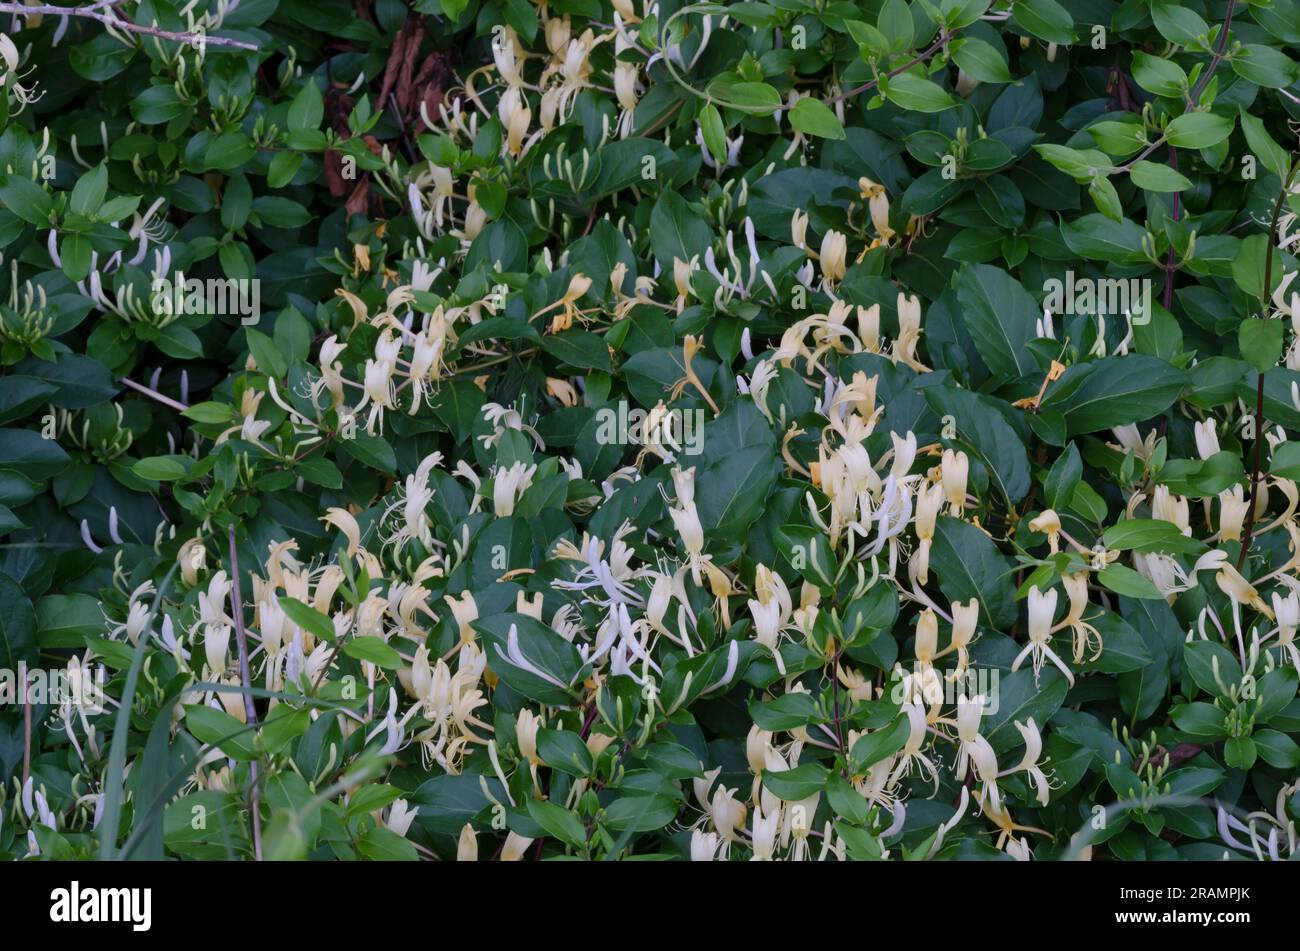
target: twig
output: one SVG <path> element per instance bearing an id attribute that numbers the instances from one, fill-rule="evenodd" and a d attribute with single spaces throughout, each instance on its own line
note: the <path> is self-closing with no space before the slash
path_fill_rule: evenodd
<path id="1" fill-rule="evenodd" d="M 931 57 L 951 39 L 951 34 L 943 30 L 931 46 L 903 65 L 885 74 L 885 78 L 892 78 L 927 60 Z M 826 100 L 827 104 L 843 101 L 875 87 L 878 83 L 878 78 L 869 81 L 831 98 Z"/>
<path id="2" fill-rule="evenodd" d="M 1257 369 L 1256 407 L 1254 416 L 1255 426 L 1255 441 L 1246 517 L 1240 551 L 1235 566 L 1240 570 L 1251 547 L 1256 517 L 1257 490 L 1260 478 L 1261 458 L 1265 427 L 1264 412 L 1265 372 Z M 1271 282 L 1274 246 L 1273 242 L 1279 225 L 1281 210 L 1300 165 L 1299 161 L 1293 163 L 1290 171 L 1280 190 L 1276 200 L 1266 246 L 1266 256 L 1261 297 L 1263 306 L 1262 319 L 1270 319 Z"/>
<path id="3" fill-rule="evenodd" d="M 1194 105 L 1208 84 L 1223 56 L 1227 41 L 1236 0 L 1229 0 L 1224 22 L 1215 47 L 1212 51 L 1209 65 L 1194 89 L 1189 92 L 1188 99 L 1189 105 Z M 1129 171 L 1137 162 L 1145 159 L 1164 143 L 1166 138 L 1163 133 L 1157 140 L 1151 143 L 1135 157 L 1115 169 L 1119 172 Z"/>
<path id="4" fill-rule="evenodd" d="M 181 412 L 185 411 L 190 407 L 185 404 L 165 396 L 150 388 L 123 376 L 120 382 L 132 389 L 164 405 Z"/>
<path id="5" fill-rule="evenodd" d="M 1227 42 L 1236 3 L 1236 0 L 1229 0 L 1223 25 L 1219 36 L 1213 49 L 1209 66 L 1189 95 L 1189 104 L 1194 105 L 1208 84 L 1222 58 Z"/>
<path id="6" fill-rule="evenodd" d="M 236 546 L 235 528 L 232 523 L 228 532 L 231 572 L 231 600 L 239 660 L 240 684 L 245 688 L 243 694 L 247 725 L 254 727 L 258 724 L 257 715 L 252 695 L 249 691 L 251 681 L 246 634 L 243 621 L 243 609 Z M 252 785 L 251 804 L 255 861 L 262 861 L 260 807 L 260 788 L 258 772 L 258 762 L 255 758 L 250 764 L 250 780 Z"/>
<path id="7" fill-rule="evenodd" d="M 29 6 L 21 3 L 0 2 L 0 13 L 27 16 L 37 15 L 70 16 L 92 19 L 111 27 L 133 33 L 146 35 L 194 46 L 210 45 L 228 46 L 253 51 L 260 49 L 256 45 L 233 39 L 211 36 L 202 31 L 179 33 L 150 26 L 139 25 L 122 19 L 113 13 L 99 12 L 107 6 L 104 2 L 75 7 L 64 7 L 52 5 Z"/>

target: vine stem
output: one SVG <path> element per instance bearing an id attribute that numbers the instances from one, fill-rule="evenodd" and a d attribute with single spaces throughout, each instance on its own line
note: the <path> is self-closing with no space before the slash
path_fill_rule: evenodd
<path id="1" fill-rule="evenodd" d="M 1205 72 L 1189 95 L 1189 104 L 1195 105 L 1196 101 L 1207 86 L 1223 56 L 1226 47 L 1236 3 L 1236 0 L 1229 0 L 1220 34 L 1216 41 L 1216 45 L 1212 52 L 1210 63 Z"/>
<path id="2" fill-rule="evenodd" d="M 1241 569 L 1252 545 L 1256 516 L 1256 506 L 1257 490 L 1260 479 L 1261 460 L 1265 426 L 1264 411 L 1265 371 L 1259 370 L 1257 376 L 1255 420 L 1255 439 L 1246 517 L 1240 551 L 1236 563 L 1237 570 Z M 1299 161 L 1294 161 L 1277 197 L 1269 230 L 1261 295 L 1263 320 L 1271 319 L 1271 288 L 1274 241 L 1281 215 L 1281 210 L 1300 165 Z"/>
<path id="3" fill-rule="evenodd" d="M 22 3 L 0 2 L 0 13 L 25 16 L 46 15 L 66 17 L 70 16 L 95 20 L 113 28 L 195 46 L 202 45 L 226 46 L 255 51 L 259 49 L 256 45 L 233 39 L 211 36 L 203 32 L 191 32 L 179 33 L 150 26 L 144 26 L 124 20 L 111 12 L 111 2 L 101 2 L 75 7 L 64 7 L 52 5 L 29 6 Z M 110 9 L 107 13 L 101 11 L 106 9 Z"/>
<path id="4" fill-rule="evenodd" d="M 944 29 L 931 46 L 903 65 L 886 73 L 885 78 L 892 78 L 929 59 L 943 47 L 952 37 L 951 33 Z M 875 87 L 879 81 L 878 77 L 833 97 L 825 101 L 832 103 L 843 101 Z"/>
<path id="5" fill-rule="evenodd" d="M 243 620 L 243 606 L 237 557 L 235 528 L 233 524 L 228 529 L 229 550 L 231 567 L 231 604 L 236 636 L 241 684 L 244 688 L 243 695 L 247 726 L 256 727 L 258 720 L 251 691 L 251 680 L 246 633 Z M 251 802 L 254 852 L 255 860 L 262 861 L 261 821 L 260 816 L 260 787 L 258 761 L 254 759 L 250 762 Z"/>

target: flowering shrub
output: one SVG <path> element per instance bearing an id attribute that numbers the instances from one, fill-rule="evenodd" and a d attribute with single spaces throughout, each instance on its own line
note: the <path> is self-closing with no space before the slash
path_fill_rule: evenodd
<path id="1" fill-rule="evenodd" d="M 737 4 L 510 0 L 107 0 L 73 10 L 0 2 L 0 264 L 0 856 L 105 858 L 1284 859 L 1296 853 L 1300 798 L 1300 518 L 1300 291 L 1296 288 L 1300 3 L 1143 0 L 777 0 Z"/>

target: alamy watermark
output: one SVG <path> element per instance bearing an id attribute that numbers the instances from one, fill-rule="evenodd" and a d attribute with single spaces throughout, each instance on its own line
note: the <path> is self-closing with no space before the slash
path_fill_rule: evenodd
<path id="1" fill-rule="evenodd" d="M 1148 279 L 1077 278 L 1072 270 L 1066 270 L 1064 281 L 1053 277 L 1043 283 L 1044 296 L 1043 306 L 1054 314 L 1073 315 L 1110 315 L 1129 314 L 1134 325 L 1140 326 L 1149 323 L 1152 315 L 1152 281 Z"/>
<path id="2" fill-rule="evenodd" d="M 0 668 L 0 707 L 18 704 L 29 704 L 39 706 L 62 706 L 67 703 L 88 713 L 103 713 L 105 708 L 105 688 L 107 672 L 103 665 L 89 665 L 71 670 L 67 668 L 46 669 L 38 667 L 31 669 L 21 660 L 16 668 Z"/>
<path id="3" fill-rule="evenodd" d="M 952 705 L 980 700 L 984 708 L 984 715 L 996 714 L 1000 706 L 1000 670 L 993 668 L 966 668 L 962 673 L 937 671 L 918 663 L 913 666 L 912 677 L 894 683 L 891 695 L 893 702 L 928 706 L 936 704 Z"/>
<path id="4" fill-rule="evenodd" d="M 184 314 L 238 315 L 243 325 L 257 324 L 260 318 L 260 279 L 211 278 L 207 279 L 187 278 L 178 270 L 172 278 L 156 277 L 151 284 L 151 305 L 156 312 L 176 315 Z"/>
<path id="5" fill-rule="evenodd" d="M 151 925 L 152 889 L 147 887 L 84 887 L 74 879 L 67 888 L 58 888 L 51 891 L 50 921 L 57 923 L 129 923 L 136 932 L 150 931 Z"/>
<path id="6" fill-rule="evenodd" d="M 687 456 L 697 456 L 702 452 L 705 418 L 703 409 L 686 409 L 666 408 L 662 404 L 650 411 L 629 407 L 626 401 L 619 400 L 614 406 L 601 407 L 596 413 L 597 428 L 596 439 L 601 445 L 654 445 L 666 447 Z"/>

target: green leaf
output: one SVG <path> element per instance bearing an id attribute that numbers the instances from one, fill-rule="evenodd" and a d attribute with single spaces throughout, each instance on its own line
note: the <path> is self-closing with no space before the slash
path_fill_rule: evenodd
<path id="1" fill-rule="evenodd" d="M 43 226 L 48 225 L 53 203 L 51 196 L 38 185 L 29 179 L 15 174 L 0 174 L 0 207 L 11 212 L 30 224 Z"/>
<path id="2" fill-rule="evenodd" d="M 321 641 L 332 643 L 335 639 L 335 631 L 332 623 L 328 617 L 298 600 L 285 596 L 278 596 L 276 601 L 289 620 Z"/>
<path id="3" fill-rule="evenodd" d="M 69 209 L 74 213 L 89 217 L 95 214 L 106 197 L 107 187 L 107 166 L 102 163 L 83 174 L 74 185 L 69 201 Z"/>
<path id="4" fill-rule="evenodd" d="M 1130 568 L 1112 563 L 1098 573 L 1098 579 L 1106 588 L 1119 594 L 1138 599 L 1163 599 L 1161 593 L 1149 579 Z"/>
<path id="5" fill-rule="evenodd" d="M 792 769 L 780 771 L 763 770 L 761 777 L 764 789 L 786 802 L 798 802 L 806 799 L 823 790 L 829 773 L 825 767 L 815 763 L 804 763 Z"/>
<path id="6" fill-rule="evenodd" d="M 540 728 L 537 737 L 537 753 L 545 764 L 564 772 L 581 778 L 590 775 L 594 767 L 592 756 L 587 747 L 578 734 L 571 731 Z"/>
<path id="7" fill-rule="evenodd" d="M 844 127 L 833 111 L 819 100 L 806 97 L 800 99 L 790 111 L 789 118 L 792 127 L 806 134 L 828 139 L 845 139 Z"/>
<path id="8" fill-rule="evenodd" d="M 924 113 L 942 112 L 957 105 L 957 100 L 949 93 L 932 81 L 910 72 L 905 72 L 889 79 L 885 93 L 887 99 L 905 110 Z"/>
<path id="9" fill-rule="evenodd" d="M 1282 355 L 1284 343 L 1282 321 L 1277 319 L 1249 318 L 1241 322 L 1238 329 L 1238 344 L 1242 358 L 1256 369 L 1262 372 L 1277 365 Z"/>
<path id="10" fill-rule="evenodd" d="M 133 463 L 132 470 L 137 476 L 148 481 L 173 481 L 185 478 L 188 472 L 188 464 L 193 461 L 184 456 L 170 455 L 144 458 Z"/>
<path id="11" fill-rule="evenodd" d="M 1208 148 L 1221 142 L 1231 134 L 1234 126 L 1234 118 L 1206 112 L 1183 114 L 1172 120 L 1166 128 L 1166 138 L 1169 144 L 1179 148 L 1196 149 Z"/>
<path id="12" fill-rule="evenodd" d="M 968 75 L 982 82 L 995 83 L 1011 82 L 1012 77 L 1006 62 L 1005 51 L 1000 51 L 989 43 L 976 37 L 964 37 L 951 44 L 950 48 L 954 60 L 960 69 Z"/>
<path id="13" fill-rule="evenodd" d="M 199 741 L 219 748 L 221 752 L 233 759 L 246 761 L 255 759 L 257 755 L 251 740 L 252 729 L 226 712 L 210 706 L 190 705 L 184 708 L 186 728 Z"/>
<path id="14" fill-rule="evenodd" d="M 1134 185 L 1145 190 L 1159 192 L 1180 192 L 1193 186 L 1190 180 L 1170 167 L 1143 160 L 1135 163 L 1130 169 L 1129 173 Z"/>
<path id="15" fill-rule="evenodd" d="M 1071 367 L 1050 391 L 1044 403 L 1060 410 L 1064 414 L 1070 435 L 1095 432 L 1151 418 L 1163 412 L 1172 405 L 1187 382 L 1187 374 L 1160 359 L 1139 354 L 1107 357 L 1095 362 Z"/>
<path id="16" fill-rule="evenodd" d="M 892 721 L 889 725 L 878 730 L 872 731 L 859 738 L 851 747 L 849 759 L 853 773 L 866 773 L 871 766 L 903 749 L 910 735 L 911 728 L 909 719 L 905 716 L 900 716 Z"/>
<path id="17" fill-rule="evenodd" d="M 1171 707 L 1170 714 L 1176 727 L 1183 732 L 1199 737 L 1214 739 L 1222 738 L 1225 734 L 1225 713 L 1214 705 L 1202 702 L 1188 703 Z"/>
<path id="18" fill-rule="evenodd" d="M 701 130 L 705 144 L 712 155 L 715 162 L 722 166 L 727 160 L 727 146 L 725 129 L 719 111 L 713 103 L 706 103 L 701 110 L 700 117 Z"/>
<path id="19" fill-rule="evenodd" d="M 1030 341 L 1037 337 L 1036 324 L 1041 315 L 1041 309 L 1023 286 L 1006 272 L 990 265 L 977 264 L 964 266 L 957 272 L 954 283 L 966 326 L 975 343 L 980 356 L 991 372 L 1004 377 L 1015 378 L 1032 373 L 1036 368 L 1027 348 Z"/>
<path id="20" fill-rule="evenodd" d="M 404 663 L 399 653 L 378 636 L 359 636 L 346 641 L 343 646 L 343 652 L 349 656 L 387 669 L 400 669 Z"/>
<path id="21" fill-rule="evenodd" d="M 1285 150 L 1274 141 L 1267 131 L 1262 120 L 1248 113 L 1244 107 L 1240 107 L 1239 116 L 1247 144 L 1262 165 L 1285 181 L 1288 176 L 1292 160 Z"/>
<path id="22" fill-rule="evenodd" d="M 313 78 L 309 76 L 291 104 L 288 113 L 288 126 L 290 130 L 317 130 L 324 116 L 324 102 L 319 88 Z"/>
<path id="23" fill-rule="evenodd" d="M 572 812 L 554 803 L 530 798 L 527 802 L 527 810 L 532 819 L 548 833 L 571 847 L 580 848 L 585 844 L 587 835 L 583 822 Z"/>
<path id="24" fill-rule="evenodd" d="M 985 395 L 948 387 L 935 386 L 924 389 L 925 401 L 941 417 L 951 416 L 954 422 L 956 440 L 973 454 L 985 466 L 1003 498 L 1009 506 L 1016 506 L 1030 489 L 1030 468 L 1023 441 L 1005 419 L 999 402 Z"/>
<path id="25" fill-rule="evenodd" d="M 1013 569 L 988 536 L 970 523 L 942 515 L 937 521 L 931 556 L 931 571 L 938 576 L 940 589 L 948 601 L 967 601 L 972 597 L 980 600 L 981 618 L 994 628 L 1008 628 L 1016 621 L 1017 609 L 1014 598 L 1014 589 L 1009 580 Z"/>
<path id="26" fill-rule="evenodd" d="M 1031 35 L 1049 43 L 1070 44 L 1074 42 L 1073 18 L 1067 9 L 1055 0 L 1017 0 L 1013 7 L 1014 22 L 1025 29 Z"/>
<path id="27" fill-rule="evenodd" d="M 1179 65 L 1172 60 L 1140 51 L 1134 51 L 1132 58 L 1132 72 L 1134 80 L 1144 89 L 1156 95 L 1172 98 L 1182 97 L 1188 83 L 1187 75 Z"/>
<path id="28" fill-rule="evenodd" d="M 7 574 L 0 572 L 0 668 L 16 673 L 20 664 L 35 668 L 39 657 L 36 633 L 36 613 L 31 601 L 18 582 Z"/>

